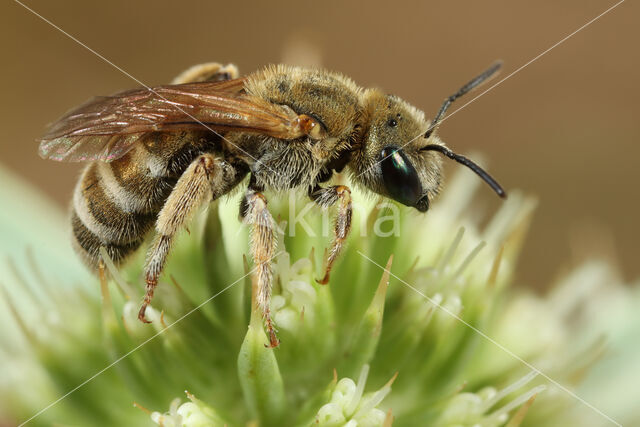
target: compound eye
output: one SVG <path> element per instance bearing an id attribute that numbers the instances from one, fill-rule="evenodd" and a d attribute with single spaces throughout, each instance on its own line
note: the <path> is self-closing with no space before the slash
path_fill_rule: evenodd
<path id="1" fill-rule="evenodd" d="M 415 206 L 422 193 L 422 187 L 417 172 L 403 151 L 396 147 L 385 147 L 381 152 L 381 166 L 383 182 L 390 197 L 403 204 L 409 206 Z"/>

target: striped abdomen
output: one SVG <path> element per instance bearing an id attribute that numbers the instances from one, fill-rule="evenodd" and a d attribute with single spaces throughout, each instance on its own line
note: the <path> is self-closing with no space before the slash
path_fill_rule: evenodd
<path id="1" fill-rule="evenodd" d="M 142 140 L 125 156 L 110 163 L 100 162 L 90 163 L 85 169 L 74 191 L 72 215 L 72 226 L 74 246 L 89 267 L 96 270 L 100 258 L 98 249 L 103 245 L 115 263 L 119 263 L 139 247 L 147 234 L 153 227 L 164 202 L 182 173 L 193 159 L 202 152 L 211 151 L 215 144 L 195 133 L 182 133 L 180 134 L 150 134 Z"/>

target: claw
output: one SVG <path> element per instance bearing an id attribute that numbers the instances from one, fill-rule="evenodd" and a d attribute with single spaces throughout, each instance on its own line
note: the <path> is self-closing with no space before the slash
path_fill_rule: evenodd
<path id="1" fill-rule="evenodd" d="M 324 277 L 320 279 L 316 279 L 317 284 L 326 285 L 329 283 L 330 276 L 330 273 L 331 272 L 327 271 L 324 276 Z"/>
<path id="2" fill-rule="evenodd" d="M 152 323 L 151 321 L 147 320 L 145 315 L 148 304 L 146 303 L 147 302 L 143 303 L 138 314 L 138 320 L 144 323 Z"/>
<path id="3" fill-rule="evenodd" d="M 279 346 L 280 342 L 276 335 L 271 318 L 269 312 L 266 313 L 265 321 L 269 338 L 269 345 L 265 345 L 265 347 L 270 348 L 275 348 Z"/>
<path id="4" fill-rule="evenodd" d="M 265 348 L 274 348 L 279 347 L 280 341 L 277 337 L 275 328 L 274 328 L 269 308 L 263 311 L 263 319 L 269 338 L 269 344 L 265 344 Z"/>
<path id="5" fill-rule="evenodd" d="M 151 302 L 153 297 L 155 288 L 157 285 L 157 280 L 152 278 L 147 277 L 146 282 L 146 290 L 144 298 L 138 316 L 139 320 L 144 323 L 152 323 L 151 321 L 147 320 L 145 315 L 146 309 Z"/>
<path id="6" fill-rule="evenodd" d="M 269 345 L 264 344 L 266 348 L 275 348 L 279 346 L 280 342 L 280 341 L 277 337 L 274 331 L 269 331 L 270 342 Z"/>

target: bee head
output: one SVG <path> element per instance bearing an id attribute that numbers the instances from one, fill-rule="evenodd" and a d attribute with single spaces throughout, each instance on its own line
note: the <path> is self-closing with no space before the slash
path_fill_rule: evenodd
<path id="1" fill-rule="evenodd" d="M 429 208 L 430 199 L 439 191 L 442 165 L 441 157 L 435 153 L 421 151 L 426 142 L 423 137 L 429 126 L 423 113 L 396 96 L 384 94 L 377 90 L 373 89 L 365 91 L 365 116 L 362 142 L 354 152 L 351 163 L 354 180 L 359 184 L 377 193 L 424 212 Z"/>
<path id="2" fill-rule="evenodd" d="M 364 91 L 365 123 L 360 144 L 355 147 L 351 164 L 354 181 L 368 189 L 424 212 L 428 210 L 430 202 L 440 189 L 443 155 L 471 169 L 482 179 L 501 197 L 505 197 L 506 193 L 498 183 L 486 172 L 471 160 L 452 151 L 437 137 L 436 131 L 448 108 L 453 101 L 479 85 L 495 74 L 502 64 L 498 62 L 468 83 L 453 95 L 447 98 L 433 121 L 426 120 L 423 113 L 396 96 L 386 95 L 375 89 Z"/>

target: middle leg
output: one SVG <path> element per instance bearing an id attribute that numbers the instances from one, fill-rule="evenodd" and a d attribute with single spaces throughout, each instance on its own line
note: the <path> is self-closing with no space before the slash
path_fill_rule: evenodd
<path id="1" fill-rule="evenodd" d="M 321 279 L 316 281 L 321 284 L 328 284 L 330 275 L 334 262 L 338 257 L 350 231 L 352 216 L 352 209 L 351 192 L 349 188 L 343 185 L 337 185 L 331 187 L 323 188 L 318 186 L 310 192 L 310 197 L 323 208 L 327 208 L 339 202 L 338 213 L 337 211 L 334 228 L 334 239 L 326 261 L 325 276 Z"/>
<path id="2" fill-rule="evenodd" d="M 279 343 L 271 317 L 270 306 L 270 300 L 272 289 L 272 278 L 271 263 L 275 255 L 276 243 L 275 222 L 267 207 L 267 200 L 261 192 L 250 187 L 245 194 L 240 207 L 240 218 L 251 226 L 251 242 L 250 247 L 252 257 L 256 266 L 257 287 L 256 302 L 262 313 L 269 337 L 270 347 L 277 347 Z"/>

